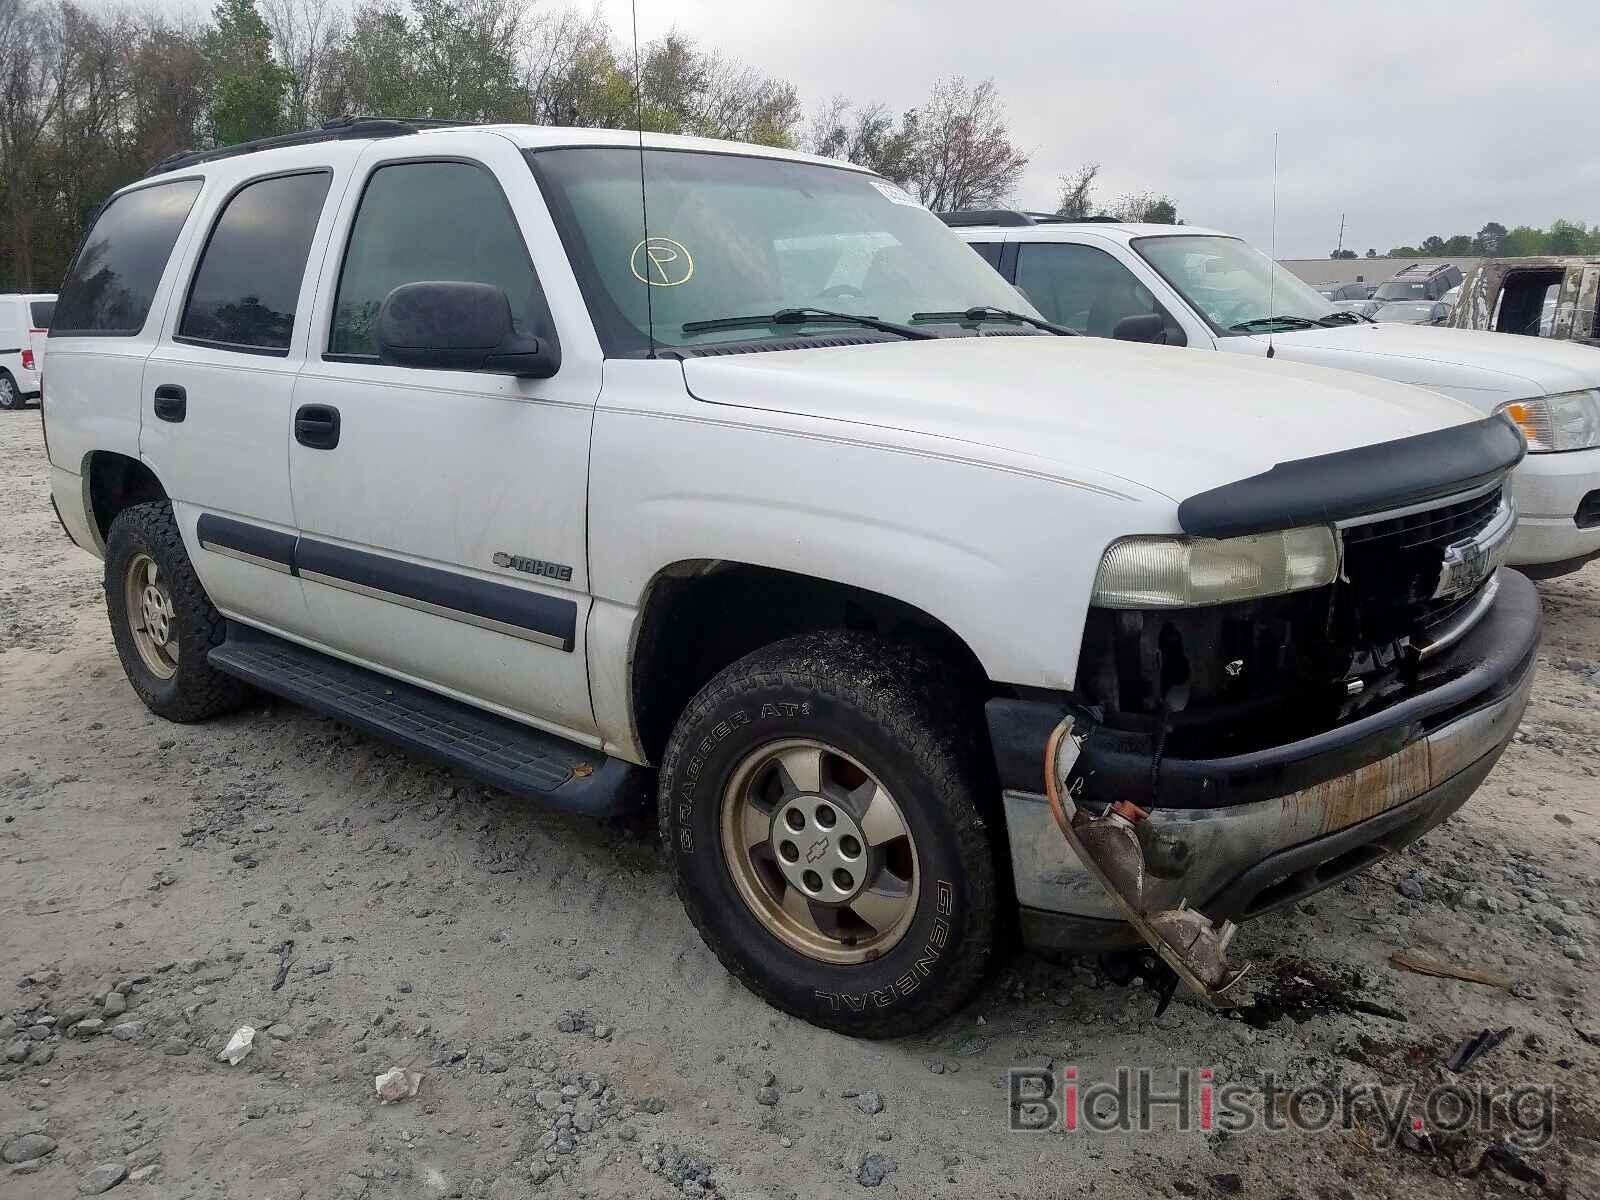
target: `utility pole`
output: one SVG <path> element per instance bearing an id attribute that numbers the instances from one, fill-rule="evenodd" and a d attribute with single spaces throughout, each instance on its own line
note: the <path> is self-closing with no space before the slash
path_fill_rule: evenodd
<path id="1" fill-rule="evenodd" d="M 1347 214 L 1341 213 L 1341 220 L 1335 257 L 1339 257 L 1342 253 L 1342 245 L 1346 222 L 1345 218 Z"/>

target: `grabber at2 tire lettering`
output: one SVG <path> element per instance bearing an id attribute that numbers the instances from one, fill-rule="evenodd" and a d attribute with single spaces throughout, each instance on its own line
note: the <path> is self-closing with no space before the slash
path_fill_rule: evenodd
<path id="1" fill-rule="evenodd" d="M 988 776 L 974 725 L 937 665 L 917 650 L 857 633 L 807 634 L 765 647 L 728 666 L 692 699 L 671 736 L 660 773 L 660 822 L 683 904 L 703 938 L 728 970 L 768 1003 L 812 1023 L 852 1035 L 884 1038 L 918 1031 L 949 1015 L 969 999 L 986 974 L 1002 930 L 995 842 L 1001 831 L 985 798 Z"/>
<path id="2" fill-rule="evenodd" d="M 226 621 L 212 604 L 191 563 L 169 503 L 163 500 L 135 504 L 115 516 L 106 539 L 104 585 L 109 619 L 117 651 L 131 686 L 150 710 L 174 722 L 195 722 L 238 709 L 253 695 L 251 687 L 210 667 L 206 653 L 225 639 Z"/>

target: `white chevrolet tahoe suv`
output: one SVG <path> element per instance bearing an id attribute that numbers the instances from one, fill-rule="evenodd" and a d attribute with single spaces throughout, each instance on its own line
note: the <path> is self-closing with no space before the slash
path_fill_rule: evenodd
<path id="1" fill-rule="evenodd" d="M 1345 374 L 1188 356 L 1056 333 L 932 215 L 886 180 L 844 164 L 743 145 L 617 132 L 360 121 L 163 163 L 104 206 L 69 271 L 51 332 L 44 414 L 54 500 L 70 538 L 102 559 L 111 630 L 133 691 L 160 716 L 198 721 L 266 689 L 569 812 L 621 814 L 653 793 L 684 905 L 712 950 L 752 990 L 802 1018 L 862 1036 L 915 1030 L 958 1007 L 1011 936 L 1078 949 L 1138 944 L 1114 897 L 1097 887 L 1050 818 L 1066 802 L 1080 818 L 1117 801 L 1149 844 L 1149 908 L 1184 901 L 1220 921 L 1249 917 L 1317 890 L 1408 842 L 1462 805 L 1498 758 L 1525 707 L 1539 633 L 1538 599 L 1525 579 L 1498 569 L 1514 516 L 1504 483 L 1525 449 L 1515 426 L 1428 392 Z M 1046 769 L 1047 743 L 1069 728 L 1077 752 L 1065 802 Z"/>
<path id="2" fill-rule="evenodd" d="M 1560 341 L 1509 338 L 1484 332 L 1374 322 L 1354 313 L 1337 311 L 1322 295 L 1236 237 L 1191 226 L 1144 225 L 1107 221 L 1070 222 L 1032 214 L 992 211 L 944 214 L 944 218 L 1050 320 L 1090 335 L 1148 341 L 1349 370 L 1441 391 L 1488 413 L 1507 412 L 1524 432 L 1531 452 L 1512 480 L 1520 521 L 1508 561 L 1536 579 L 1567 573 L 1600 556 L 1600 357 L 1588 347 Z"/>

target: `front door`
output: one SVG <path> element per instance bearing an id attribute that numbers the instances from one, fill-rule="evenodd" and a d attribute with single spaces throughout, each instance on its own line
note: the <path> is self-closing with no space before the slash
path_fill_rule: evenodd
<path id="1" fill-rule="evenodd" d="M 599 385 L 599 357 L 566 353 L 559 373 L 549 380 L 383 365 L 377 359 L 372 327 L 383 298 L 401 284 L 426 280 L 490 283 L 505 291 L 519 327 L 547 339 L 556 333 L 524 231 L 537 219 L 546 254 L 559 253 L 527 165 L 509 142 L 492 134 L 437 134 L 438 158 L 385 160 L 383 143 L 370 148 L 338 222 L 345 234 L 328 259 L 316 351 L 296 382 L 289 472 L 300 535 L 296 560 L 320 643 L 345 658 L 580 738 L 594 732 L 582 641 L 588 608 L 585 514 L 589 433 Z M 511 180 L 516 209 L 498 179 Z"/>

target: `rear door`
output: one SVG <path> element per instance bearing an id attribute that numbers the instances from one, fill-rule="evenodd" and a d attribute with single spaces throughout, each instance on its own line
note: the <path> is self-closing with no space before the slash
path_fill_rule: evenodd
<path id="1" fill-rule="evenodd" d="M 46 345 L 55 307 L 56 295 L 36 294 L 25 298 L 29 321 L 28 338 L 27 344 L 32 353 L 34 370 L 37 375 L 42 375 Z"/>
<path id="2" fill-rule="evenodd" d="M 341 178 L 336 167 L 354 156 L 352 148 L 331 142 L 272 156 L 270 171 L 247 155 L 212 174 L 198 212 L 200 226 L 187 249 L 158 344 L 144 366 L 140 452 L 166 487 L 198 573 L 219 611 L 289 634 L 306 632 L 304 596 L 291 570 L 295 528 L 287 461 L 294 380 L 304 362 L 307 334 L 301 314 L 311 311 L 317 273 L 306 268 L 326 243 L 328 198 Z"/>

